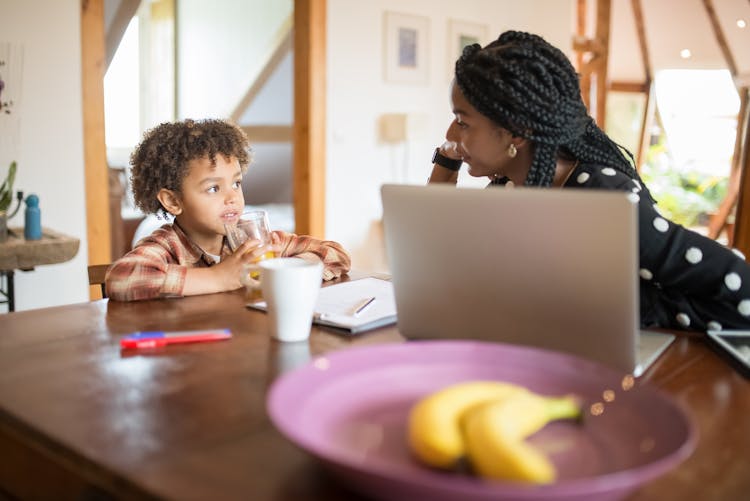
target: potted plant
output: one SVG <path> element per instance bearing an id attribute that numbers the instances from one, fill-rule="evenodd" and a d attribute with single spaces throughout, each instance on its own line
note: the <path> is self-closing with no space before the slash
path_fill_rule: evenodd
<path id="1" fill-rule="evenodd" d="M 20 206 L 20 199 L 22 195 L 19 196 L 19 202 L 15 209 L 12 213 L 7 214 L 13 199 L 13 187 L 17 166 L 14 160 L 10 165 L 7 175 L 0 186 L 0 242 L 4 242 L 7 238 L 7 221 L 15 215 Z"/>

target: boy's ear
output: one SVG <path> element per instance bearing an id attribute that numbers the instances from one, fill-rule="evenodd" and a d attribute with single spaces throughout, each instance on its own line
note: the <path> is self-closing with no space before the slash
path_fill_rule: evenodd
<path id="1" fill-rule="evenodd" d="M 166 211 L 175 216 L 179 215 L 182 211 L 182 209 L 179 197 L 171 190 L 163 188 L 157 193 L 157 198 Z"/>

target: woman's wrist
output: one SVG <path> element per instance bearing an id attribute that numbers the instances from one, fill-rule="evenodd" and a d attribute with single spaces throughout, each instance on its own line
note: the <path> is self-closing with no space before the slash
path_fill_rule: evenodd
<path id="1" fill-rule="evenodd" d="M 438 165 L 452 171 L 457 171 L 461 168 L 462 164 L 462 159 L 451 158 L 441 147 L 437 147 L 434 151 L 432 159 L 433 164 Z"/>

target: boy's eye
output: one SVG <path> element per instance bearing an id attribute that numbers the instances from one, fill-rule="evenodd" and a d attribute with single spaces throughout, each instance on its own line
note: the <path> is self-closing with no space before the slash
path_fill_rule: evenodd
<path id="1" fill-rule="evenodd" d="M 219 191 L 219 189 L 218 185 L 213 185 L 207 188 L 207 192 L 211 193 L 215 193 Z"/>
<path id="2" fill-rule="evenodd" d="M 234 189 L 238 189 L 241 188 L 241 180 L 238 180 L 234 182 L 232 186 L 233 186 Z"/>

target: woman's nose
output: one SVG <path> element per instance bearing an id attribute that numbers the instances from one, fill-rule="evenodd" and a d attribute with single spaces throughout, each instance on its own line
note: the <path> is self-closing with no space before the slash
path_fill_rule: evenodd
<path id="1" fill-rule="evenodd" d="M 457 140 L 457 125 L 455 120 L 451 122 L 451 123 L 446 131 L 446 135 L 445 136 L 447 141 L 455 142 L 459 142 Z"/>

